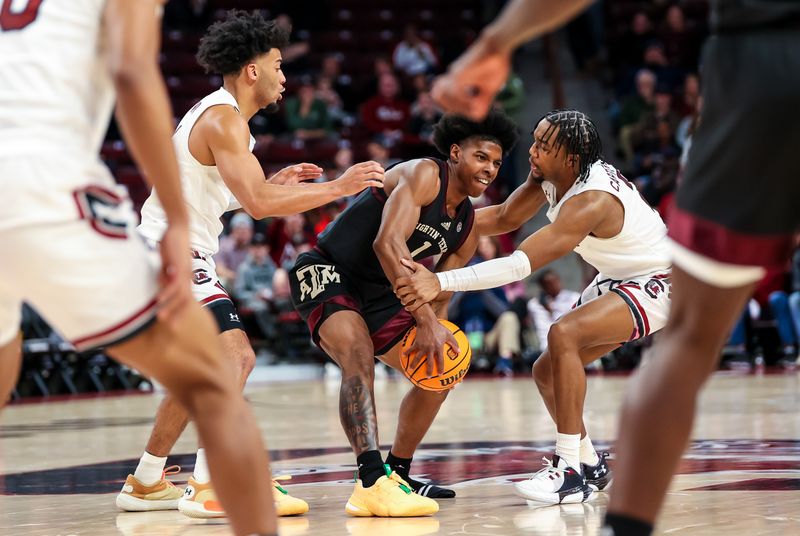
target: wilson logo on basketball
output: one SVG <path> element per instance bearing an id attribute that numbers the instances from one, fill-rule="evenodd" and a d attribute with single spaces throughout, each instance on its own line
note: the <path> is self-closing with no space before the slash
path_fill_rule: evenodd
<path id="1" fill-rule="evenodd" d="M 457 374 L 450 376 L 446 378 L 442 378 L 439 380 L 441 385 L 445 387 L 458 382 L 466 373 L 468 369 L 461 369 Z"/>

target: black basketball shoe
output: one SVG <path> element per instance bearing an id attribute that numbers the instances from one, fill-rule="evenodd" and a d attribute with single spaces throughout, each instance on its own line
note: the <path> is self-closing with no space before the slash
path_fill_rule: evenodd
<path id="1" fill-rule="evenodd" d="M 599 454 L 599 461 L 597 465 L 593 465 L 581 464 L 581 468 L 587 483 L 594 491 L 601 491 L 607 488 L 611 485 L 613 478 L 613 474 L 610 469 L 606 460 L 609 454 L 608 452 L 603 452 Z"/>
<path id="2" fill-rule="evenodd" d="M 409 474 L 409 468 L 401 464 L 392 464 L 391 469 L 397 473 L 401 478 L 407 482 L 414 491 L 419 495 L 435 499 L 455 498 L 456 494 L 454 490 L 438 486 L 433 484 L 421 482 L 410 477 Z"/>

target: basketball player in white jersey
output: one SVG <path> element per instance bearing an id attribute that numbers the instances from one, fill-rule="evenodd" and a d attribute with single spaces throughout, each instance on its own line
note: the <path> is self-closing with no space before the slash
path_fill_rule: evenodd
<path id="1" fill-rule="evenodd" d="M 446 291 L 465 291 L 492 288 L 523 279 L 533 271 L 574 250 L 600 272 L 585 290 L 573 309 L 550 327 L 547 349 L 534 364 L 533 376 L 558 430 L 554 459 L 527 481 L 516 483 L 516 492 L 527 499 L 553 504 L 582 502 L 590 498 L 594 490 L 602 490 L 612 481 L 605 455 L 597 456 L 582 420 L 586 383 L 584 366 L 625 343 L 651 334 L 665 326 L 670 300 L 670 269 L 665 226 L 657 212 L 645 203 L 637 191 L 616 169 L 601 160 L 601 144 L 596 128 L 587 116 L 578 111 L 558 110 L 546 114 L 535 128 L 530 152 L 531 172 L 528 179 L 503 203 L 477 211 L 478 233 L 493 235 L 516 230 L 548 203 L 547 218 L 552 222 L 525 239 L 511 256 L 436 274 L 415 263 L 404 261 L 416 273 L 399 281 L 398 296 L 411 311 Z"/>
<path id="2" fill-rule="evenodd" d="M 260 109 L 275 105 L 282 95 L 285 78 L 281 69 L 281 48 L 288 44 L 288 34 L 279 26 L 256 13 L 232 11 L 225 20 L 212 25 L 199 44 L 198 61 L 209 72 L 223 76 L 223 87 L 202 99 L 184 116 L 173 135 L 189 217 L 189 236 L 192 264 L 194 298 L 214 315 L 220 332 L 219 339 L 225 354 L 235 365 L 241 388 L 255 365 L 255 356 L 233 303 L 218 279 L 212 257 L 218 250 L 218 238 L 223 229 L 220 218 L 226 211 L 241 207 L 255 219 L 299 213 L 357 193 L 370 186 L 382 187 L 384 169 L 375 162 L 357 163 L 336 180 L 322 183 L 296 184 L 320 175 L 321 169 L 310 164 L 288 167 L 267 181 L 259 161 L 251 152 L 254 142 L 247 123 Z M 217 501 L 210 480 L 204 447 L 198 450 L 194 471 L 184 494 L 165 479 L 164 469 L 167 456 L 187 424 L 189 416 L 176 400 L 167 396 L 158 410 L 154 427 L 144 453 L 133 475 L 129 475 L 116 501 L 119 508 L 130 511 L 178 509 L 186 515 L 203 518 L 226 516 Z M 148 240 L 159 242 L 167 224 L 163 203 L 169 199 L 153 193 L 143 206 L 140 231 Z M 309 510 L 305 502 L 289 495 L 278 483 L 273 483 L 278 515 L 298 515 Z"/>
<path id="3" fill-rule="evenodd" d="M 172 128 L 169 104 L 157 63 L 161 2 L 155 0 L 0 0 L 0 189 L 4 198 L 0 206 L 0 389 L 0 400 L 5 401 L 18 373 L 20 306 L 26 300 L 80 351 L 103 346 L 117 359 L 159 380 L 196 421 L 222 501 L 237 535 L 277 534 L 269 481 L 268 460 L 254 419 L 240 393 L 233 372 L 222 358 L 211 315 L 191 300 L 188 250 L 189 218 L 181 191 L 177 162 L 169 141 Z M 134 156 L 163 199 L 166 228 L 161 244 L 161 268 L 133 227 L 134 216 L 129 200 L 97 156 L 117 90 L 118 120 Z"/>

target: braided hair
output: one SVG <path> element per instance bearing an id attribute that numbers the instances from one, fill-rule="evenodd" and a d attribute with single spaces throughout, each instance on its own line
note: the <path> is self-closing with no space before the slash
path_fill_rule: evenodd
<path id="1" fill-rule="evenodd" d="M 579 168 L 578 181 L 584 181 L 588 179 L 589 169 L 594 162 L 601 158 L 602 150 L 602 143 L 596 127 L 590 118 L 582 112 L 575 110 L 554 110 L 544 115 L 539 121 L 546 119 L 550 124 L 543 136 L 544 141 L 549 143 L 554 132 L 556 137 L 552 146 L 565 148 L 565 159 L 571 155 L 577 156 L 579 161 Z"/>

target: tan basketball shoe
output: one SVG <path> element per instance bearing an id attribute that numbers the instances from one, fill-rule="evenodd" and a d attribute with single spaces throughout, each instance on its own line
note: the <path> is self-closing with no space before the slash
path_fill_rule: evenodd
<path id="1" fill-rule="evenodd" d="M 177 506 L 178 510 L 185 515 L 195 518 L 218 518 L 227 516 L 224 511 L 216 496 L 211 483 L 199 483 L 190 477 L 185 491 Z M 289 480 L 290 475 L 273 479 L 273 495 L 278 516 L 288 516 L 305 514 L 309 508 L 306 502 L 289 494 L 276 480 Z"/>
<path id="2" fill-rule="evenodd" d="M 216 518 L 225 517 L 226 515 L 214 492 L 211 482 L 203 483 L 199 483 L 190 477 L 182 497 L 178 502 L 177 507 L 180 512 L 187 516 L 194 518 Z"/>
<path id="3" fill-rule="evenodd" d="M 291 496 L 277 481 L 285 481 L 291 479 L 291 476 L 286 475 L 273 478 L 273 492 L 277 514 L 279 516 L 286 516 L 301 515 L 305 513 L 309 510 L 308 504 L 304 500 Z"/>
<path id="4" fill-rule="evenodd" d="M 148 486 L 142 483 L 132 475 L 128 475 L 122 489 L 116 498 L 116 504 L 119 509 L 132 512 L 164 510 L 175 510 L 183 494 L 173 483 L 166 479 L 166 476 L 180 473 L 180 466 L 171 466 L 162 471 L 162 479 Z"/>
<path id="5" fill-rule="evenodd" d="M 346 505 L 345 512 L 351 515 L 361 517 L 377 516 L 382 517 L 411 517 L 431 515 L 439 511 L 439 504 L 432 499 L 418 495 L 411 488 L 397 473 L 392 471 L 388 465 L 384 464 L 385 476 L 381 476 L 372 487 L 364 488 L 360 480 L 356 477 L 354 491 Z"/>

